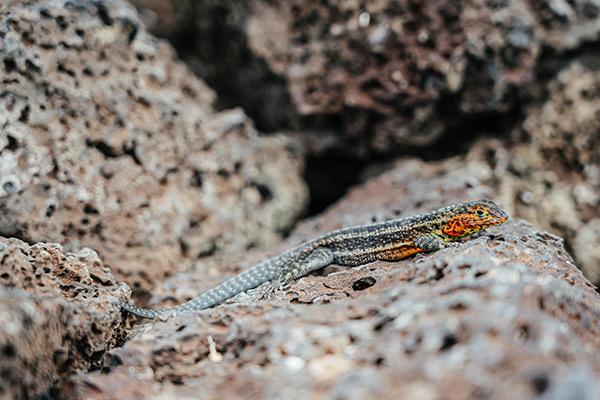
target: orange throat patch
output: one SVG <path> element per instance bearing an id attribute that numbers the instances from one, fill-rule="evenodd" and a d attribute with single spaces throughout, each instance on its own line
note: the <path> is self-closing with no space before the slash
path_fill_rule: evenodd
<path id="1" fill-rule="evenodd" d="M 476 224 L 473 223 L 474 218 L 470 214 L 462 213 L 464 214 L 459 214 L 450 219 L 443 229 L 443 234 L 453 237 L 461 237 L 473 232 L 478 229 L 468 229 Z"/>

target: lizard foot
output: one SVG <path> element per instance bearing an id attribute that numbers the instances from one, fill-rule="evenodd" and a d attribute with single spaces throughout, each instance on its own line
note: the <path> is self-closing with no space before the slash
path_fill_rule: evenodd
<path id="1" fill-rule="evenodd" d="M 155 320 L 159 320 L 163 322 L 166 322 L 173 317 L 174 317 L 178 314 L 177 313 L 172 311 L 170 311 L 162 313 L 155 317 Z"/>
<path id="2" fill-rule="evenodd" d="M 282 291 L 285 284 L 278 279 L 276 279 L 264 285 L 264 289 L 260 290 L 257 294 L 257 300 L 268 300 L 273 298 L 276 293 Z"/>

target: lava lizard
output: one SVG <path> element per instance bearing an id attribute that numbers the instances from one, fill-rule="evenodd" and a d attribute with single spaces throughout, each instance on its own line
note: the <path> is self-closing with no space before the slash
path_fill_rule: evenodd
<path id="1" fill-rule="evenodd" d="M 379 260 L 388 261 L 397 261 L 421 252 L 432 252 L 447 247 L 462 238 L 492 226 L 504 223 L 509 217 L 491 200 L 478 200 L 441 208 L 425 214 L 378 223 L 340 229 L 322 235 L 312 240 L 303 243 L 280 255 L 259 263 L 185 303 L 176 306 L 172 308 L 148 309 L 138 307 L 125 302 L 119 302 L 122 308 L 137 316 L 148 318 L 166 317 L 179 313 L 202 310 L 218 304 L 244 291 L 255 288 L 264 283 L 270 282 L 269 291 L 277 290 L 290 282 L 311 272 L 332 264 L 347 266 L 358 266 Z"/>

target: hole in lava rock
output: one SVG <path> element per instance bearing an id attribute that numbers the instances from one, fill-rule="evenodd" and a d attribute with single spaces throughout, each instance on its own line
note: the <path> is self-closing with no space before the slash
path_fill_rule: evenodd
<path id="1" fill-rule="evenodd" d="M 455 334 L 451 333 L 446 333 L 443 338 L 443 342 L 440 348 L 441 351 L 445 351 L 451 348 L 458 343 L 458 339 Z"/>
<path id="2" fill-rule="evenodd" d="M 365 277 L 361 278 L 354 282 L 352 286 L 353 290 L 358 291 L 364 290 L 368 288 L 373 286 L 376 282 L 376 279 L 370 276 Z"/>
<path id="3" fill-rule="evenodd" d="M 545 392 L 548 388 L 550 384 L 550 381 L 547 375 L 543 373 L 541 373 L 532 377 L 531 382 L 531 384 L 537 394 L 539 395 Z"/>
<path id="4" fill-rule="evenodd" d="M 20 115 L 18 120 L 23 123 L 27 123 L 29 118 L 30 110 L 30 106 L 28 105 L 26 105 L 21 111 Z"/>
<path id="5" fill-rule="evenodd" d="M 16 355 L 16 351 L 15 347 L 11 344 L 6 344 L 2 347 L 2 351 L 1 352 L 4 357 L 8 358 L 12 358 Z"/>
<path id="6" fill-rule="evenodd" d="M 258 191 L 261 198 L 261 202 L 264 203 L 268 202 L 273 199 L 273 194 L 270 188 L 263 184 L 254 182 L 253 181 L 252 186 Z"/>
<path id="7" fill-rule="evenodd" d="M 525 324 L 520 324 L 517 328 L 516 333 L 516 338 L 522 341 L 527 341 L 531 336 L 531 329 L 529 325 Z"/>
<path id="8" fill-rule="evenodd" d="M 18 187 L 16 183 L 15 182 L 11 180 L 6 180 L 2 185 L 2 187 L 6 193 L 14 193 L 18 191 Z"/>
<path id="9" fill-rule="evenodd" d="M 17 67 L 16 62 L 11 58 L 5 58 L 4 61 L 4 67 L 6 72 L 9 73 L 16 71 Z"/>
<path id="10" fill-rule="evenodd" d="M 8 143 L 6 147 L 4 148 L 7 150 L 13 151 L 17 149 L 18 147 L 18 141 L 13 136 L 9 135 L 7 135 L 7 141 Z"/>

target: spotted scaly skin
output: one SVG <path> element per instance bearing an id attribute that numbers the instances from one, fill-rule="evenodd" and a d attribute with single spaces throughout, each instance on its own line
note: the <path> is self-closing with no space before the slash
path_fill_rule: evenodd
<path id="1" fill-rule="evenodd" d="M 441 208 L 426 214 L 372 224 L 340 229 L 322 235 L 273 258 L 266 260 L 231 278 L 191 300 L 172 308 L 152 309 L 141 308 L 122 302 L 122 308 L 140 317 L 149 318 L 165 317 L 180 313 L 202 310 L 220 303 L 240 293 L 270 281 L 270 291 L 279 289 L 291 281 L 330 264 L 349 266 L 359 266 L 379 260 L 388 261 L 397 261 L 421 252 L 432 252 L 448 246 L 462 238 L 490 227 L 504 223 L 509 217 L 491 200 L 478 200 Z"/>

